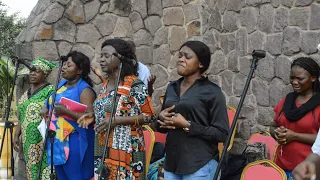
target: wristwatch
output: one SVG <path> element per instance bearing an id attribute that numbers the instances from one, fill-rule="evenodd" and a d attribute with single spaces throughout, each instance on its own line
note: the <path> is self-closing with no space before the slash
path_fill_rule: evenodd
<path id="1" fill-rule="evenodd" d="M 189 132 L 191 130 L 189 129 L 191 125 L 191 121 L 188 121 L 189 124 L 188 127 L 183 128 L 183 129 L 185 132 Z"/>

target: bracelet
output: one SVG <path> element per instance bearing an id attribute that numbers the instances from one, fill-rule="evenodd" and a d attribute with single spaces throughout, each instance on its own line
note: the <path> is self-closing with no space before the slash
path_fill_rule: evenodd
<path id="1" fill-rule="evenodd" d="M 134 126 L 136 127 L 140 125 L 139 124 L 138 116 L 136 116 L 135 122 Z"/>

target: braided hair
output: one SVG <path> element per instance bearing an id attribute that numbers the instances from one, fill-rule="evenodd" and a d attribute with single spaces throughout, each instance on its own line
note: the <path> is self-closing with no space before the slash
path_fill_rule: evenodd
<path id="1" fill-rule="evenodd" d="M 93 85 L 92 81 L 89 76 L 90 70 L 90 61 L 88 57 L 82 53 L 77 51 L 73 51 L 69 53 L 68 52 L 67 58 L 71 57 L 72 61 L 75 63 L 78 68 L 82 70 L 81 78 L 85 81 L 92 87 Z"/>
<path id="2" fill-rule="evenodd" d="M 136 60 L 135 64 L 133 61 L 123 61 L 122 64 L 122 70 L 120 75 L 120 79 L 123 80 L 125 76 L 132 75 L 138 76 L 138 65 L 136 56 L 134 50 L 133 46 L 131 44 L 124 40 L 116 38 L 117 39 L 109 39 L 103 42 L 101 49 L 102 49 L 106 46 L 111 46 L 115 49 L 117 53 L 125 57 Z"/>
<path id="3" fill-rule="evenodd" d="M 319 78 L 320 68 L 319 64 L 312 59 L 313 58 L 307 57 L 300 57 L 293 61 L 292 65 L 291 63 L 291 69 L 294 66 L 298 66 L 304 69 L 308 72 L 311 74 L 309 75 L 316 77 L 316 79 L 313 83 L 312 85 L 313 89 L 313 92 L 320 92 L 320 85 Z"/>

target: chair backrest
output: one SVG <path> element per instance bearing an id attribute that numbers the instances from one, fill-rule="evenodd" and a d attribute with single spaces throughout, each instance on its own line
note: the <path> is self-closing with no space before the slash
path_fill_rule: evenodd
<path id="1" fill-rule="evenodd" d="M 155 136 L 155 142 L 159 142 L 165 144 L 166 142 L 166 134 L 158 132 L 154 132 Z"/>
<path id="2" fill-rule="evenodd" d="M 270 160 L 273 161 L 275 160 L 275 155 L 276 149 L 278 145 L 277 141 L 267 132 L 258 132 L 251 135 L 248 141 L 248 144 L 252 144 L 256 142 L 260 142 L 266 144 L 267 147 L 269 151 L 270 156 Z"/>
<path id="3" fill-rule="evenodd" d="M 229 106 L 227 106 L 227 112 L 229 123 L 229 127 L 231 127 L 236 113 L 236 111 L 233 107 Z M 227 149 L 227 151 L 230 151 L 233 145 L 233 143 L 235 136 L 237 125 L 237 123 L 234 130 L 233 129 L 231 140 L 229 145 Z M 219 157 L 221 157 L 223 149 L 223 143 L 218 143 Z"/>
<path id="4" fill-rule="evenodd" d="M 241 180 L 286 180 L 287 178 L 285 172 L 278 166 L 274 163 L 269 160 L 260 160 L 248 164 L 244 169 L 241 175 Z M 263 165 L 266 164 L 267 166 Z"/>
<path id="5" fill-rule="evenodd" d="M 154 145 L 155 139 L 154 131 L 147 125 L 143 125 L 144 130 L 143 131 L 144 139 L 145 143 L 145 147 L 146 163 L 145 167 L 146 169 L 146 174 L 149 172 L 147 172 L 149 167 Z"/>

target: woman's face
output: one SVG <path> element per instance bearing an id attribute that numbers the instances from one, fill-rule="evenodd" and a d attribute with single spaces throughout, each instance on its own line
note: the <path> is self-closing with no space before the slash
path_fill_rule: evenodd
<path id="1" fill-rule="evenodd" d="M 290 82 L 295 92 L 300 94 L 304 94 L 310 91 L 312 92 L 312 87 L 313 83 L 316 79 L 316 77 L 310 75 L 310 73 L 304 69 L 299 66 L 293 66 L 291 69 L 290 78 Z"/>
<path id="2" fill-rule="evenodd" d="M 77 76 L 81 76 L 82 70 L 77 67 L 77 65 L 73 62 L 71 57 L 69 57 L 67 61 L 63 64 L 62 70 L 62 74 L 61 74 L 64 79 L 68 80 L 72 80 L 77 78 Z"/>
<path id="3" fill-rule="evenodd" d="M 108 46 L 104 46 L 101 51 L 100 61 L 100 65 L 103 72 L 111 73 L 118 68 L 118 66 L 120 62 L 119 58 L 115 57 L 113 54 L 113 53 L 117 53 L 114 47 L 107 45 Z"/>
<path id="4" fill-rule="evenodd" d="M 45 82 L 46 77 L 45 73 L 41 70 L 37 70 L 35 71 L 30 71 L 29 78 L 30 84 L 37 85 L 35 84 L 40 84 Z"/>
<path id="5" fill-rule="evenodd" d="M 203 67 L 195 53 L 188 47 L 186 46 L 184 46 L 180 49 L 179 54 L 179 60 L 177 66 L 177 71 L 179 75 L 183 76 L 187 76 L 200 72 L 200 69 L 203 68 Z"/>

